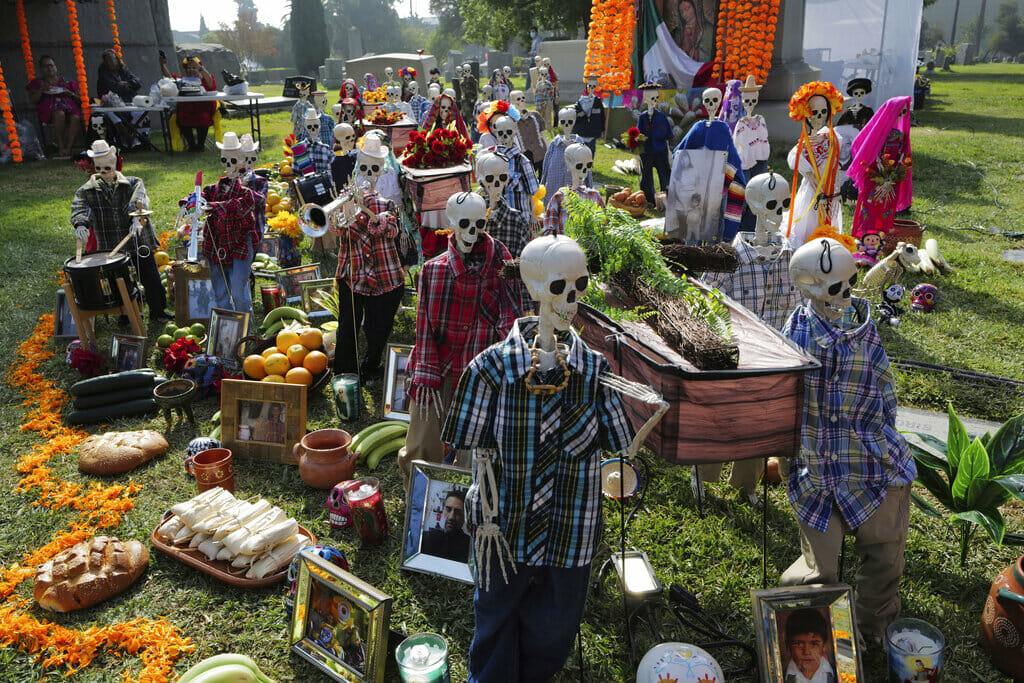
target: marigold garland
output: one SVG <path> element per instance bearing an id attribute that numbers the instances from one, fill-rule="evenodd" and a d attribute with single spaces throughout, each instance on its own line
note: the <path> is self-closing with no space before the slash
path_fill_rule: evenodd
<path id="1" fill-rule="evenodd" d="M 77 17 L 76 0 L 66 0 L 69 26 L 75 60 L 80 99 L 83 116 L 83 121 L 90 121 L 90 101 L 88 95 L 88 82 L 84 60 L 84 56 Z"/>
<path id="2" fill-rule="evenodd" d="M 19 346 L 16 362 L 7 376 L 7 382 L 27 395 L 21 404 L 28 412 L 21 431 L 37 431 L 45 440 L 20 458 L 14 468 L 22 477 L 15 487 L 15 493 L 26 493 L 38 489 L 38 498 L 29 504 L 55 511 L 66 508 L 78 511 L 79 517 L 44 547 L 24 555 L 21 562 L 9 567 L 0 567 L 0 599 L 6 600 L 0 607 L 0 647 L 14 647 L 35 657 L 43 668 L 67 667 L 66 676 L 89 665 L 104 647 L 113 655 L 138 655 L 144 668 L 134 680 L 129 669 L 123 672 L 124 681 L 137 680 L 141 683 L 167 682 L 177 659 L 183 654 L 193 651 L 195 646 L 164 619 L 153 620 L 141 619 L 79 631 L 33 616 L 28 602 L 13 594 L 18 584 L 32 577 L 37 567 L 64 550 L 95 535 L 99 530 L 115 527 L 134 506 L 132 498 L 141 488 L 134 484 L 105 486 L 95 481 L 86 486 L 55 479 L 46 464 L 52 456 L 69 454 L 87 435 L 84 431 L 63 427 L 59 411 L 66 400 L 66 394 L 38 372 L 40 366 L 54 355 L 50 343 L 53 326 L 53 314 L 42 315 L 31 336 Z"/>
<path id="3" fill-rule="evenodd" d="M 720 0 L 716 31 L 716 51 L 713 75 L 716 80 L 744 79 L 747 74 L 753 74 L 758 83 L 764 83 L 772 63 L 772 54 L 780 4 L 779 0 Z"/>
<path id="4" fill-rule="evenodd" d="M 635 42 L 636 9 L 633 0 L 593 0 L 584 71 L 584 77 L 597 77 L 600 91 L 619 94 L 622 90 L 631 89 L 633 80 L 631 60 Z"/>
<path id="5" fill-rule="evenodd" d="M 12 159 L 16 162 L 22 162 L 22 155 L 21 146 L 18 138 L 16 124 L 13 116 L 11 103 L 3 73 L 2 63 L 0 63 L 0 108 L 7 134 L 8 139 L 12 154 Z"/>
<path id="6" fill-rule="evenodd" d="M 119 35 L 115 6 L 115 0 L 108 0 L 107 4 L 111 23 L 113 50 L 120 60 L 122 56 L 122 50 Z"/>
<path id="7" fill-rule="evenodd" d="M 15 6 L 20 36 L 20 41 L 26 68 L 27 80 L 32 81 L 35 77 L 35 66 L 32 54 L 23 0 L 16 0 Z"/>

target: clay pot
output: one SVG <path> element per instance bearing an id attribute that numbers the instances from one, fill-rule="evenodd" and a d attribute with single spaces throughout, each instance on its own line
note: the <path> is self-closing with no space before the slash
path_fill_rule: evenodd
<path id="1" fill-rule="evenodd" d="M 1016 680 L 1024 680 L 1024 556 L 1020 556 L 1016 561 L 1001 572 L 992 583 L 981 618 L 981 638 L 996 667 Z"/>
<path id="2" fill-rule="evenodd" d="M 353 439 L 348 432 L 338 429 L 323 429 L 307 433 L 294 447 L 293 452 L 298 461 L 300 475 L 307 484 L 317 489 L 330 489 L 343 480 L 351 479 L 356 462 L 356 455 L 347 448 Z"/>

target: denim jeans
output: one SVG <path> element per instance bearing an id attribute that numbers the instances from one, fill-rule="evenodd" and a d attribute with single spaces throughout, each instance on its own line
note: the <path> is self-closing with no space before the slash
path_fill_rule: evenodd
<path id="1" fill-rule="evenodd" d="M 590 565 L 570 569 L 529 566 L 519 563 L 515 574 L 509 568 L 509 583 L 505 584 L 496 557 L 491 557 L 490 592 L 477 587 L 474 599 L 475 629 L 469 655 L 469 683 L 541 683 L 548 680 L 561 670 L 570 654 L 582 619 L 590 575 Z"/>
<path id="2" fill-rule="evenodd" d="M 249 282 L 254 254 L 251 245 L 245 259 L 235 259 L 225 264 L 209 263 L 212 288 L 216 307 L 241 312 L 252 312 L 252 303 Z M 232 305 L 232 296 L 235 301 Z"/>

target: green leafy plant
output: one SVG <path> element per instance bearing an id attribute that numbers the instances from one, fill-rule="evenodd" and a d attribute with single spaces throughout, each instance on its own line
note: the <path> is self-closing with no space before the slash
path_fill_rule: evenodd
<path id="1" fill-rule="evenodd" d="M 1024 413 L 1004 423 L 993 436 L 988 433 L 971 441 L 962 422 L 950 403 L 948 407 L 949 423 L 946 442 L 928 434 L 910 432 L 919 437 L 924 445 L 909 443 L 918 471 L 917 479 L 947 510 L 960 535 L 960 565 L 965 566 L 970 540 L 978 526 L 982 527 L 996 544 L 1011 543 L 1018 545 L 1024 543 L 1024 536 L 1007 533 L 1000 507 L 1014 497 L 1024 502 Z M 913 498 L 916 505 L 927 514 L 942 518 L 942 513 L 925 499 L 914 493 Z"/>

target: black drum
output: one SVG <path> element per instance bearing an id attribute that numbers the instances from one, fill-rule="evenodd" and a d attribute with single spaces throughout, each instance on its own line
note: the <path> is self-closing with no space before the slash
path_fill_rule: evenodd
<path id="1" fill-rule="evenodd" d="M 70 283 L 77 307 L 84 310 L 104 310 L 122 305 L 117 283 L 117 278 L 124 278 L 130 298 L 137 298 L 137 288 L 129 266 L 129 258 L 124 254 L 118 254 L 113 258 L 108 260 L 108 252 L 94 252 L 83 256 L 80 263 L 76 263 L 74 256 L 65 261 L 64 269 Z"/>
<path id="2" fill-rule="evenodd" d="M 306 175 L 294 181 L 300 207 L 311 203 L 319 206 L 323 206 L 331 202 L 337 195 L 333 181 L 333 177 L 330 171 Z"/>

